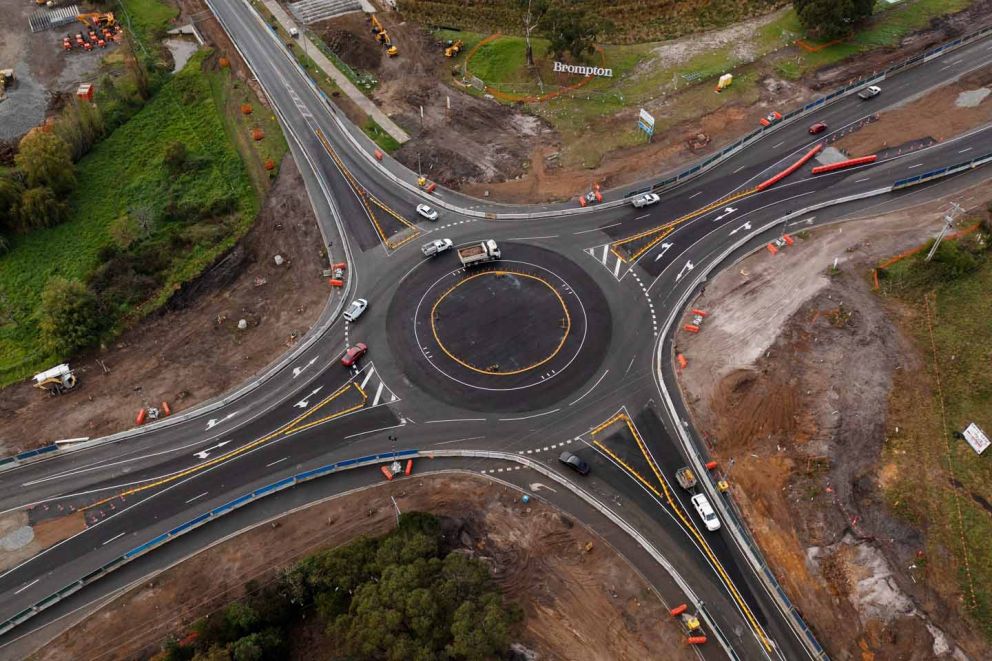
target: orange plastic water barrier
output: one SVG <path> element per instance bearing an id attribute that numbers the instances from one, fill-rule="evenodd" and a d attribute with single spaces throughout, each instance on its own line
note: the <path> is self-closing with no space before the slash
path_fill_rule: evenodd
<path id="1" fill-rule="evenodd" d="M 838 170 L 853 166 L 875 162 L 877 159 L 877 154 L 856 158 L 825 165 L 813 167 L 810 172 L 814 175 Z"/>
<path id="2" fill-rule="evenodd" d="M 759 184 L 756 188 L 761 191 L 777 183 L 797 170 L 805 164 L 809 160 L 815 156 L 823 147 L 822 142 L 814 147 L 796 162 L 771 178 Z"/>

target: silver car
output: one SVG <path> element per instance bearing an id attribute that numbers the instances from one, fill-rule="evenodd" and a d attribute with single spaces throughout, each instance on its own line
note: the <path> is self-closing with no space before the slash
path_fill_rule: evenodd
<path id="1" fill-rule="evenodd" d="M 365 311 L 368 305 L 368 300 L 360 298 L 353 301 L 346 311 L 343 314 L 344 319 L 349 322 L 353 322 L 359 318 Z"/>
<path id="2" fill-rule="evenodd" d="M 429 220 L 433 222 L 437 220 L 439 216 L 438 211 L 425 204 L 418 204 L 416 208 L 418 214 Z"/>

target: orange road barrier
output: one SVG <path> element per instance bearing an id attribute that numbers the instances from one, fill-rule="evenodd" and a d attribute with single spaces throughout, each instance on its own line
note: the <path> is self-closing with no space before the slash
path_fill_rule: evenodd
<path id="1" fill-rule="evenodd" d="M 806 162 L 815 156 L 823 148 L 823 144 L 819 143 L 802 157 L 790 166 L 769 179 L 761 183 L 757 186 L 757 190 L 761 191 L 772 186 L 793 173 L 803 166 Z"/>
<path id="2" fill-rule="evenodd" d="M 168 403 L 169 402 L 163 401 L 161 405 L 161 411 L 163 412 L 164 416 L 168 416 L 171 415 L 171 409 Z"/>
<path id="3" fill-rule="evenodd" d="M 431 193 L 432 193 L 436 190 L 437 186 L 437 184 L 433 182 L 432 182 L 426 187 L 426 192 Z"/>
<path id="4" fill-rule="evenodd" d="M 707 636 L 691 636 L 687 638 L 686 642 L 691 645 L 701 645 L 707 642 Z"/>
<path id="5" fill-rule="evenodd" d="M 137 425 L 141 425 L 146 421 L 147 412 L 145 408 L 141 408 L 136 416 L 135 421 Z"/>
<path id="6" fill-rule="evenodd" d="M 687 366 L 687 361 L 683 354 L 677 354 L 676 358 L 679 365 L 680 369 L 685 369 Z"/>
<path id="7" fill-rule="evenodd" d="M 700 327 L 692 324 L 687 324 L 685 325 L 684 326 L 684 330 L 690 332 L 694 333 L 698 333 L 700 331 Z"/>
<path id="8" fill-rule="evenodd" d="M 670 610 L 670 616 L 676 617 L 687 611 L 688 607 L 687 604 L 683 603 L 675 607 Z"/>
<path id="9" fill-rule="evenodd" d="M 877 154 L 846 160 L 826 165 L 813 167 L 810 172 L 815 175 L 834 171 L 863 164 L 872 163 L 877 160 Z"/>
<path id="10" fill-rule="evenodd" d="M 337 269 L 346 270 L 347 266 L 346 262 L 338 262 L 340 263 L 336 263 L 332 264 L 332 269 L 337 270 Z"/>
<path id="11" fill-rule="evenodd" d="M 704 317 L 708 316 L 708 313 L 702 310 L 696 308 L 692 308 L 691 311 L 694 314 Z"/>
<path id="12" fill-rule="evenodd" d="M 790 246 L 794 245 L 795 241 L 794 238 L 787 234 L 784 234 L 782 238 L 786 243 L 786 244 Z"/>
<path id="13" fill-rule="evenodd" d="M 344 283 L 343 280 L 333 278 L 328 280 L 329 284 L 334 287 L 343 287 Z"/>
<path id="14" fill-rule="evenodd" d="M 717 468 L 718 466 L 718 462 L 714 460 L 706 463 L 705 466 L 708 470 L 713 470 Z"/>
<path id="15" fill-rule="evenodd" d="M 778 252 L 778 248 L 776 247 L 771 243 L 767 244 L 767 246 L 768 251 L 773 255 L 776 255 Z"/>
<path id="16" fill-rule="evenodd" d="M 387 466 L 381 466 L 380 469 L 383 474 L 387 480 L 392 481 L 394 476 Z"/>
<path id="17" fill-rule="evenodd" d="M 405 467 L 404 474 L 404 475 L 408 476 L 412 473 L 413 461 L 412 459 L 408 459 Z"/>
<path id="18" fill-rule="evenodd" d="M 383 152 L 381 150 L 377 149 L 374 152 L 374 156 L 378 161 L 382 161 L 384 156 Z"/>
<path id="19" fill-rule="evenodd" d="M 873 283 L 873 289 L 876 290 L 880 289 L 878 274 L 878 269 L 872 269 Z"/>
<path id="20" fill-rule="evenodd" d="M 584 208 L 587 204 L 586 200 L 584 195 L 578 198 L 578 199 L 580 206 Z"/>

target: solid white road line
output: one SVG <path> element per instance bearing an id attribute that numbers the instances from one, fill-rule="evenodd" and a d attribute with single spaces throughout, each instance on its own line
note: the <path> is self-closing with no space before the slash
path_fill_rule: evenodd
<path id="1" fill-rule="evenodd" d="M 475 440 L 485 438 L 485 436 L 475 436 L 471 437 L 468 437 L 450 440 L 433 444 L 439 446 L 458 442 L 462 442 L 471 440 Z"/>
<path id="2" fill-rule="evenodd" d="M 620 225 L 621 223 L 616 223 L 609 225 L 581 231 L 572 233 L 575 235 L 583 234 L 603 230 Z"/>
<path id="3" fill-rule="evenodd" d="M 369 369 L 359 387 L 363 390 L 373 374 L 375 370 L 374 365 L 369 367 Z"/>
<path id="4" fill-rule="evenodd" d="M 624 376 L 626 377 L 630 370 L 636 357 L 636 354 L 631 360 L 626 370 L 625 371 Z"/>
<path id="5" fill-rule="evenodd" d="M 745 168 L 746 166 L 743 165 L 733 171 L 733 174 L 735 174 L 739 172 Z"/>
<path id="6" fill-rule="evenodd" d="M 488 419 L 484 418 L 466 418 L 462 419 L 455 419 L 433 420 L 425 421 L 425 424 L 439 423 L 460 422 L 484 422 Z"/>
<path id="7" fill-rule="evenodd" d="M 558 238 L 559 235 L 550 235 L 548 236 L 543 236 L 521 237 L 508 238 L 504 240 L 511 241 L 521 241 L 532 240 L 549 239 Z"/>
<path id="8" fill-rule="evenodd" d="M 279 463 L 286 460 L 289 457 L 284 457 L 282 458 L 277 460 L 270 463 L 266 465 L 266 467 L 270 467 Z"/>
<path id="9" fill-rule="evenodd" d="M 866 177 L 855 181 L 854 183 L 859 183 L 870 180 L 869 179 L 869 177 Z"/>
<path id="10" fill-rule="evenodd" d="M 121 532 L 121 533 L 112 538 L 105 541 L 102 545 L 106 545 L 118 539 L 126 534 L 126 532 Z"/>
<path id="11" fill-rule="evenodd" d="M 379 402 L 384 388 L 384 382 L 380 381 L 380 382 L 375 395 L 372 406 L 376 406 Z"/>
<path id="12" fill-rule="evenodd" d="M 918 163 L 908 167 L 908 169 L 913 169 L 919 167 L 920 167 L 924 164 L 920 163 Z"/>
<path id="13" fill-rule="evenodd" d="M 645 214 L 637 217 L 636 216 L 634 220 L 640 220 L 648 217 L 651 214 Z"/>
<path id="14" fill-rule="evenodd" d="M 40 578 L 31 582 L 14 592 L 14 595 L 19 594 L 29 588 L 35 584 L 40 581 Z"/>
<path id="15" fill-rule="evenodd" d="M 963 153 L 971 150 L 974 147 L 968 147 L 966 148 L 961 150 L 957 153 Z"/>
<path id="16" fill-rule="evenodd" d="M 571 406 L 575 404 L 589 394 L 596 388 L 606 375 L 610 371 L 607 368 L 593 386 L 582 395 L 568 405 Z"/>
<path id="17" fill-rule="evenodd" d="M 498 421 L 517 421 L 530 419 L 551 414 L 558 412 L 561 408 L 557 408 L 553 410 L 535 414 L 527 416 L 510 418 L 502 418 Z"/>
<path id="18" fill-rule="evenodd" d="M 701 194 L 703 191 L 700 190 L 692 195 L 688 198 L 686 199 L 692 199 Z"/>
<path id="19" fill-rule="evenodd" d="M 188 504 L 206 495 L 207 495 L 208 492 L 204 492 L 186 501 L 186 504 Z"/>
<path id="20" fill-rule="evenodd" d="M 771 147 L 773 149 L 775 149 L 779 147 L 783 144 L 784 144 L 784 141 L 782 141 L 776 144 Z"/>
<path id="21" fill-rule="evenodd" d="M 346 439 L 354 438 L 355 437 L 364 435 L 371 434 L 396 428 L 405 426 L 404 422 L 396 425 L 361 432 L 344 437 Z"/>

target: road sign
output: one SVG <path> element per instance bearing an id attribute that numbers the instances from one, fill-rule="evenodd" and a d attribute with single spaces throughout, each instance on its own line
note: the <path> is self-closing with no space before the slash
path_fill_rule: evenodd
<path id="1" fill-rule="evenodd" d="M 990 445 L 990 441 L 986 435 L 975 423 L 971 423 L 965 430 L 963 434 L 967 441 L 978 454 L 982 454 Z"/>
<path id="2" fill-rule="evenodd" d="M 652 115 L 642 108 L 639 113 L 638 120 L 638 129 L 644 132 L 650 138 L 653 134 L 654 130 L 655 120 Z"/>

